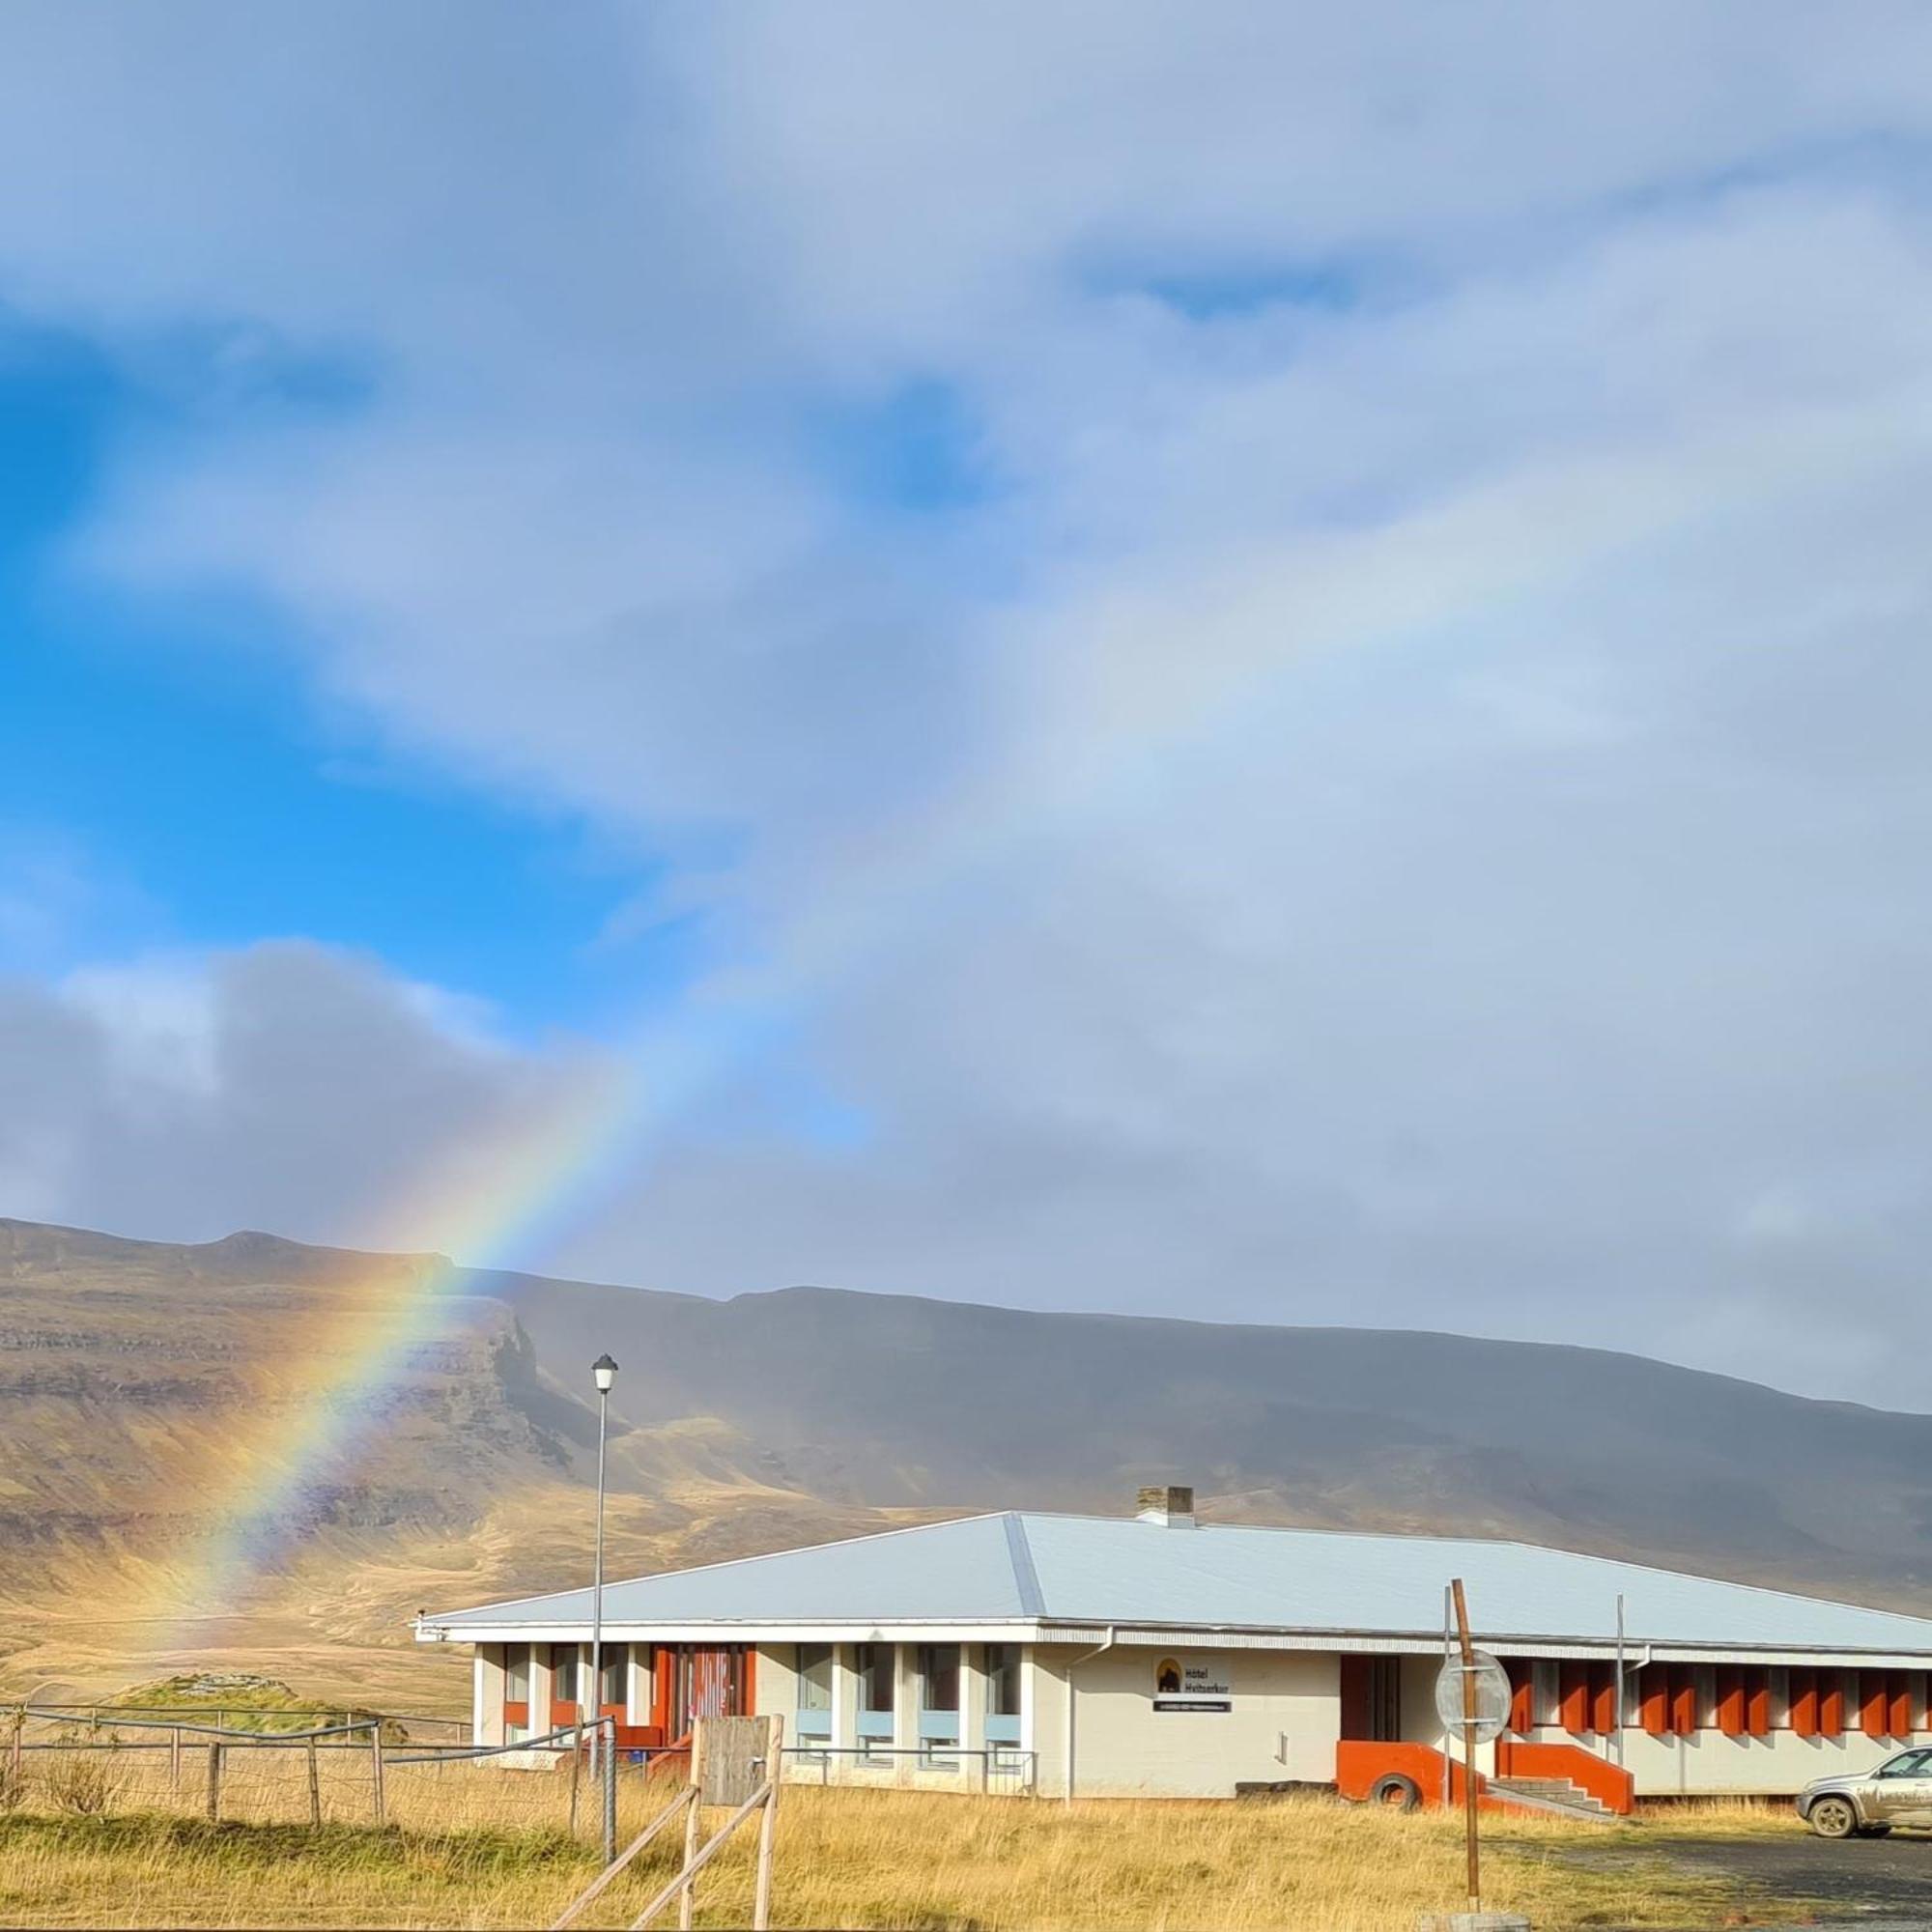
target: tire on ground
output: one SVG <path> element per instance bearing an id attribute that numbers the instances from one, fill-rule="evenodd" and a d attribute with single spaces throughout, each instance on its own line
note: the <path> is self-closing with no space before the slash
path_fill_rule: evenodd
<path id="1" fill-rule="evenodd" d="M 1398 1811 L 1409 1811 L 1418 1808 L 1421 1803 L 1421 1791 L 1415 1780 L 1404 1775 L 1390 1773 L 1378 1778 L 1368 1794 L 1368 1802 L 1372 1805 Z"/>

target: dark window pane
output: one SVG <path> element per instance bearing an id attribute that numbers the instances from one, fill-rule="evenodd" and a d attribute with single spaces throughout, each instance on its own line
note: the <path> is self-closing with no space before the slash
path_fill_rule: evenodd
<path id="1" fill-rule="evenodd" d="M 1020 1714 L 1020 1680 L 1021 1647 L 1016 1644 L 988 1644 L 985 1648 L 985 1666 L 988 1682 L 987 1692 L 989 1716 L 1017 1718 Z"/>
<path id="2" fill-rule="evenodd" d="M 831 1646 L 826 1644 L 800 1644 L 797 1653 L 799 1683 L 798 1709 L 810 1711 L 825 1711 L 831 1708 L 833 1654 Z"/>
<path id="3" fill-rule="evenodd" d="M 874 1713 L 891 1713 L 895 1707 L 895 1668 L 894 1648 L 891 1644 L 869 1643 L 857 1646 L 857 1670 L 860 1682 L 861 1709 Z"/>
<path id="4" fill-rule="evenodd" d="M 959 1646 L 955 1644 L 924 1644 L 920 1646 L 919 1664 L 922 1683 L 922 1709 L 934 1712 L 957 1712 L 959 1705 Z"/>

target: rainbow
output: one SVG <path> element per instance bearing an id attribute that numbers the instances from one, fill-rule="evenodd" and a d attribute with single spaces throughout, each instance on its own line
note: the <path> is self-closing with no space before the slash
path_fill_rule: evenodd
<path id="1" fill-rule="evenodd" d="M 910 932 L 972 900 L 967 885 L 1050 828 L 1090 823 L 1142 797 L 1152 753 L 1169 781 L 1254 718 L 1257 698 L 1292 666 L 1347 646 L 1402 639 L 1482 614 L 1673 526 L 1692 499 L 1707 515 L 1715 498 L 1759 494 L 1789 451 L 1745 436 L 1701 451 L 1692 491 L 1680 452 L 1595 459 L 1538 479 L 1528 497 L 1502 488 L 1480 493 L 1391 530 L 1364 531 L 1295 554 L 1273 548 L 1234 560 L 1205 604 L 1185 585 L 1103 603 L 1077 642 L 1087 683 L 1035 694 L 1041 721 L 1011 762 L 912 819 L 869 830 L 826 861 L 827 887 L 791 922 L 771 966 L 743 976 L 703 1010 L 629 1041 L 610 1061 L 580 1069 L 516 1126 L 451 1149 L 372 1220 L 369 1247 L 408 1250 L 427 1228 L 469 1267 L 526 1265 L 620 1172 L 634 1174 L 650 1133 L 729 1068 L 741 1065 L 816 999 L 888 958 Z M 304 1492 L 349 1454 L 376 1397 L 461 1309 L 458 1264 L 435 1257 L 386 1294 L 345 1294 L 290 1345 L 329 1365 L 287 1433 L 257 1432 L 213 1508 L 218 1526 L 191 1563 L 192 1598 L 174 1597 L 174 1634 L 231 1612 L 291 1547 Z M 1065 757 L 1063 733 L 1087 747 L 1082 759 Z"/>

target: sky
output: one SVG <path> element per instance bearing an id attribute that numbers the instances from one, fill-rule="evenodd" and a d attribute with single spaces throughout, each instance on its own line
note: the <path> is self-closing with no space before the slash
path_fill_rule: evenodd
<path id="1" fill-rule="evenodd" d="M 1932 14 L 1916 5 L 1317 7 L 457 4 L 80 9 L 22 0 L 0 27 L 0 1212 L 190 1241 L 243 1228 L 721 1295 L 806 1282 L 1047 1308 L 1420 1328 L 1622 1348 L 1817 1394 L 1924 1409 L 1932 1229 Z M 603 1124 L 510 1231 L 444 1184 L 470 1151 L 582 1113 Z"/>

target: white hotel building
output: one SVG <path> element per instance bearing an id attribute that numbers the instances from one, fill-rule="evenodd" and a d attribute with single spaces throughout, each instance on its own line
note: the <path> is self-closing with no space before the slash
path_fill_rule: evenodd
<path id="1" fill-rule="evenodd" d="M 1502 1804 L 1573 1793 L 1615 1811 L 1647 1795 L 1791 1792 L 1821 1774 L 1873 1764 L 1899 1741 L 1932 1741 L 1927 1706 L 1932 1621 L 1519 1543 L 1199 1523 L 1186 1489 L 1145 1492 L 1131 1520 L 1005 1512 L 607 1584 L 604 1595 L 605 1672 L 596 1702 L 631 1748 L 672 1747 L 705 1713 L 782 1714 L 793 1777 L 1084 1795 L 1233 1796 L 1239 1787 L 1298 1783 L 1439 1799 L 1450 1780 L 1432 1689 L 1442 1662 L 1445 1585 L 1463 1577 L 1479 1643 L 1507 1666 L 1515 1691 L 1508 1731 L 1477 1758 L 1487 1798 Z M 474 1646 L 474 1737 L 510 1745 L 586 1716 L 591 1592 L 581 1589 L 420 1618 L 419 1641 Z"/>

